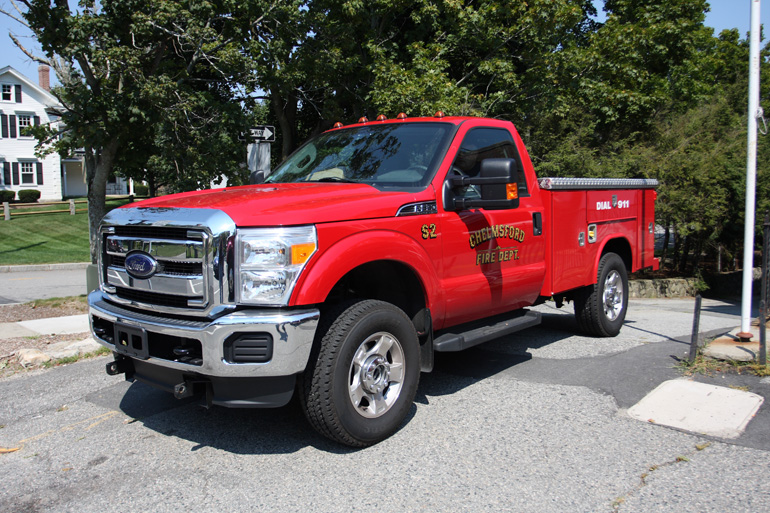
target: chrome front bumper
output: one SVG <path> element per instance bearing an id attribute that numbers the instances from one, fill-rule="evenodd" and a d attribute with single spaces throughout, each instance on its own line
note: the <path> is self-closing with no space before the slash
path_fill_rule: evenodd
<path id="1" fill-rule="evenodd" d="M 92 334 L 99 343 L 111 350 L 119 352 L 114 343 L 99 336 L 94 329 L 94 319 L 144 329 L 148 334 L 198 340 L 201 344 L 202 364 L 197 365 L 151 356 L 142 359 L 146 363 L 178 371 L 205 376 L 229 378 L 275 377 L 296 375 L 304 370 L 308 361 L 320 315 L 318 309 L 266 309 L 234 312 L 211 321 L 178 319 L 131 311 L 106 301 L 102 292 L 97 290 L 89 294 L 88 299 Z M 224 342 L 237 333 L 269 333 L 273 338 L 272 359 L 263 363 L 230 363 L 225 358 Z"/>

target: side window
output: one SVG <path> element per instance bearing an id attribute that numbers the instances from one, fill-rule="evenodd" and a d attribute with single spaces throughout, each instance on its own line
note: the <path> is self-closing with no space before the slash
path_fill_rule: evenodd
<path id="1" fill-rule="evenodd" d="M 506 130 L 494 128 L 475 128 L 468 132 L 464 138 L 452 167 L 454 171 L 471 177 L 478 176 L 482 160 L 489 158 L 512 158 L 517 161 L 519 172 L 519 181 L 518 185 L 520 197 L 529 195 L 525 178 L 521 165 L 521 161 L 510 133 Z M 469 198 L 479 197 L 478 190 L 471 185 L 463 191 L 462 196 Z"/>

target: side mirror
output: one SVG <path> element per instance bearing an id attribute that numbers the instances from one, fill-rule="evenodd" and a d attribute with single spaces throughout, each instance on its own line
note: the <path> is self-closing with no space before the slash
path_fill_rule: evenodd
<path id="1" fill-rule="evenodd" d="M 265 172 L 261 170 L 257 170 L 250 173 L 249 178 L 249 184 L 259 184 L 264 183 L 265 179 Z"/>
<path id="2" fill-rule="evenodd" d="M 491 158 L 482 160 L 478 177 L 471 177 L 455 175 L 448 178 L 449 187 L 452 191 L 472 185 L 480 187 L 480 199 L 472 198 L 454 197 L 454 193 L 444 196 L 453 196 L 451 202 L 445 201 L 448 210 L 462 210 L 470 208 L 505 209 L 515 208 L 519 207 L 518 188 L 518 170 L 516 160 L 505 158 Z"/>

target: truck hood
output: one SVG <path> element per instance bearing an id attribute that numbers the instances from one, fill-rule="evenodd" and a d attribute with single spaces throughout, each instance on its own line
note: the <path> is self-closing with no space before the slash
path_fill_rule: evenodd
<path id="1" fill-rule="evenodd" d="M 223 211 L 239 226 L 282 226 L 389 217 L 395 216 L 400 207 L 409 203 L 424 200 L 425 192 L 419 194 L 400 192 L 384 192 L 366 184 L 344 183 L 302 183 L 253 185 L 184 193 L 155 198 L 128 205 L 122 208 L 171 208 L 216 209 Z"/>

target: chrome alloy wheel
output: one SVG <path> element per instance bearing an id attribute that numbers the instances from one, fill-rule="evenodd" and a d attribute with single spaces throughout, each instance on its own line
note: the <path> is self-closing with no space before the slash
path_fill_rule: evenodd
<path id="1" fill-rule="evenodd" d="M 607 276 L 604 282 L 603 291 L 603 297 L 604 313 L 608 320 L 613 321 L 618 318 L 623 309 L 623 283 L 620 274 L 613 269 Z"/>
<path id="2" fill-rule="evenodd" d="M 349 397 L 356 411 L 364 417 L 371 418 L 379 417 L 388 411 L 398 399 L 403 385 L 405 356 L 401 344 L 392 334 L 385 332 L 379 332 L 370 336 L 359 346 L 354 355 L 351 363 L 349 375 Z"/>

